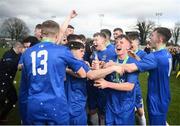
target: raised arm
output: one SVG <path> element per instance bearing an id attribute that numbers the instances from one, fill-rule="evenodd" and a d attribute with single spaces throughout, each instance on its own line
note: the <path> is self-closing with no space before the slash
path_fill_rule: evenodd
<path id="1" fill-rule="evenodd" d="M 71 20 L 72 19 L 77 16 L 77 14 L 75 10 L 72 10 L 71 12 L 67 17 L 63 23 L 60 27 L 59 37 L 58 40 L 57 44 L 60 44 L 63 39 L 63 37 L 65 34 L 65 32 L 69 24 L 69 23 Z"/>

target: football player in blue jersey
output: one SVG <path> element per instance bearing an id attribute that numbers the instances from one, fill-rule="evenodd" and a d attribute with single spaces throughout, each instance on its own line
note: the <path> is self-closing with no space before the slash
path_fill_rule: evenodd
<path id="1" fill-rule="evenodd" d="M 79 78 L 74 72 L 73 74 L 69 68 L 67 68 L 67 71 L 65 83 L 65 91 L 67 99 L 67 101 L 69 105 L 70 124 L 71 125 L 87 125 L 87 121 L 86 106 L 87 93 L 86 88 L 86 83 L 87 79 L 85 78 Z M 85 49 L 84 44 L 76 41 L 69 41 L 67 45 L 76 59 L 78 59 L 82 61 L 82 66 L 87 73 L 90 69 L 89 67 L 83 60 L 84 53 Z"/>
<path id="2" fill-rule="evenodd" d="M 88 103 L 90 118 L 91 122 L 96 125 L 100 124 L 104 124 L 105 106 L 105 101 L 106 103 L 105 97 L 106 99 L 105 93 L 102 89 L 98 89 L 92 85 L 88 85 Z M 91 62 L 101 62 L 101 64 L 102 64 L 109 61 L 112 54 L 108 52 L 107 48 L 106 47 L 106 38 L 105 34 L 101 33 L 95 33 L 93 36 L 94 42 L 93 40 L 93 44 L 95 48 L 95 50 L 92 55 L 91 58 L 93 61 Z M 99 122 L 95 121 L 96 118 L 97 120 L 96 114 L 97 110 L 95 109 L 98 109 L 98 116 Z M 94 92 L 93 94 L 90 92 Z M 90 82 L 93 83 L 95 82 Z"/>
<path id="3" fill-rule="evenodd" d="M 87 125 L 87 121 L 86 108 L 85 109 L 86 103 L 87 92 L 86 87 L 87 79 L 85 78 L 81 78 L 79 77 L 69 69 L 67 69 L 66 79 L 65 84 L 65 90 L 69 106 L 70 120 L 70 125 Z M 87 62 L 85 61 L 83 61 L 83 59 L 85 48 L 84 44 L 80 42 L 76 41 L 69 41 L 67 45 L 70 49 L 75 58 L 76 58 L 82 62 L 82 66 L 86 72 L 87 74 L 87 78 L 92 79 L 97 79 L 103 77 L 105 76 L 101 74 L 107 74 L 111 72 L 116 69 L 111 69 L 90 70 L 90 68 Z"/>
<path id="4" fill-rule="evenodd" d="M 137 119 L 138 120 L 138 124 L 142 125 L 146 125 L 146 120 L 144 110 L 143 98 L 142 97 L 141 89 L 140 84 L 138 79 L 138 82 L 136 86 L 136 102 L 135 106 Z M 128 34 L 128 36 L 129 40 L 130 38 L 131 44 L 131 50 L 128 51 L 128 54 L 131 54 L 129 55 L 133 57 L 137 60 L 139 60 L 143 59 L 143 58 L 147 53 L 142 50 L 139 49 L 140 40 L 139 39 L 139 35 L 136 33 L 132 33 L 134 32 Z"/>
<path id="5" fill-rule="evenodd" d="M 156 51 L 149 54 L 144 57 L 141 61 L 131 64 L 127 64 L 123 65 L 124 70 L 128 72 L 136 71 L 138 70 L 142 72 L 145 71 L 149 71 L 148 85 L 147 104 L 148 113 L 149 119 L 149 124 L 152 125 L 166 125 L 166 120 L 168 109 L 170 102 L 171 98 L 170 93 L 169 81 L 172 65 L 172 57 L 168 50 L 166 48 L 166 44 L 169 40 L 171 37 L 171 32 L 168 28 L 162 27 L 157 27 L 159 28 L 155 28 L 151 35 L 150 39 L 151 41 L 152 46 L 156 48 Z"/>
<path id="6" fill-rule="evenodd" d="M 63 46 L 60 46 L 56 44 L 59 38 L 59 25 L 53 21 L 49 20 L 42 23 L 42 42 L 32 47 L 25 51 L 22 57 L 23 67 L 19 95 L 19 100 L 20 112 L 23 124 L 69 124 L 69 116 L 68 105 L 64 90 L 64 81 L 66 70 L 66 66 L 68 66 L 81 77 L 86 77 L 86 73 L 82 66 L 81 62 L 74 58 L 72 54 L 68 48 Z"/>
<path id="7" fill-rule="evenodd" d="M 137 72 L 131 73 L 126 73 L 122 75 L 119 74 L 115 72 L 107 76 L 108 81 L 104 79 L 102 79 L 96 80 L 95 86 L 101 89 L 106 89 L 106 101 L 106 114 L 105 119 L 106 125 L 131 125 L 135 124 L 134 115 L 135 115 L 134 110 L 135 112 L 135 95 L 136 91 L 135 90 L 135 86 L 137 83 L 138 78 L 138 74 Z M 116 44 L 115 44 L 117 56 L 111 59 L 115 62 L 123 64 L 136 62 L 137 61 L 133 58 L 128 56 L 128 50 L 130 47 L 130 40 L 124 35 L 120 35 L 116 40 Z"/>
<path id="8" fill-rule="evenodd" d="M 111 40 L 111 31 L 108 29 L 101 29 L 101 33 L 105 34 L 106 38 L 106 47 L 108 51 L 111 55 L 111 56 L 115 57 L 116 56 L 115 47 L 115 46 Z"/>
<path id="9" fill-rule="evenodd" d="M 121 28 L 116 28 L 113 30 L 113 34 L 114 40 L 120 35 L 123 34 L 123 29 Z"/>
<path id="10" fill-rule="evenodd" d="M 95 33 L 93 37 L 94 37 L 94 41 L 93 42 L 95 49 L 95 50 L 92 55 L 92 58 L 93 62 L 100 61 L 101 64 L 99 65 L 103 66 L 103 64 L 107 62 L 113 57 L 116 55 L 115 50 L 113 52 L 111 47 L 111 50 L 110 48 L 108 49 L 106 44 L 107 40 L 107 36 L 103 33 Z M 99 124 L 104 124 L 105 107 L 106 101 L 106 95 L 104 90 L 95 88 L 96 87 L 90 87 L 89 89 L 95 90 L 93 91 L 97 93 L 92 94 L 94 95 L 90 94 L 89 99 L 94 96 L 95 98 L 92 99 L 89 104 L 90 112 L 93 119 L 94 114 L 93 111 L 97 106 L 98 110 Z"/>

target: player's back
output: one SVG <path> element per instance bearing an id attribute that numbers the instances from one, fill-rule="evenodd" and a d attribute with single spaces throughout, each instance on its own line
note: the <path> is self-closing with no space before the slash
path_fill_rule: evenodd
<path id="1" fill-rule="evenodd" d="M 26 84 L 28 85 L 28 100 L 27 104 L 28 104 L 27 112 L 28 118 L 29 120 L 33 120 L 33 118 L 38 118 L 43 120 L 47 120 L 47 118 L 59 118 L 59 119 L 56 120 L 61 120 L 61 123 L 63 119 L 67 116 L 68 116 L 68 107 L 66 97 L 64 91 L 64 86 L 65 70 L 67 63 L 67 57 L 69 57 L 67 48 L 63 46 L 59 46 L 50 42 L 42 42 L 30 48 L 24 53 L 23 58 L 23 63 L 24 67 L 23 68 L 25 72 L 21 74 L 25 74 L 27 80 Z M 61 108 L 61 111 L 57 110 Z M 40 114 L 40 113 L 44 113 L 45 114 Z M 23 85 L 23 83 L 20 84 Z"/>
<path id="2" fill-rule="evenodd" d="M 24 66 L 27 73 L 28 79 L 29 79 L 28 82 L 31 83 L 32 89 L 32 93 L 37 93 L 43 90 L 46 90 L 48 86 L 52 86 L 48 88 L 50 89 L 58 90 L 58 88 L 56 89 L 55 88 L 54 86 L 58 86 L 57 87 L 61 86 L 62 84 L 60 83 L 64 82 L 65 73 L 65 69 L 66 63 L 64 60 L 65 53 L 66 47 L 60 46 L 57 45 L 49 42 L 43 42 L 27 50 L 24 56 Z M 48 84 L 51 83 L 52 85 Z"/>

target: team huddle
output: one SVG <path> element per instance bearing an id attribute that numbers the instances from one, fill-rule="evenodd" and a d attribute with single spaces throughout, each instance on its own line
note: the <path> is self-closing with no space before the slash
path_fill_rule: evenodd
<path id="1" fill-rule="evenodd" d="M 108 29 L 103 29 L 93 35 L 92 47 L 88 46 L 92 53 L 87 52 L 87 45 L 80 36 L 71 34 L 65 38 L 61 33 L 61 29 L 56 21 L 48 20 L 41 24 L 41 42 L 34 45 L 26 50 L 22 55 L 20 60 L 22 72 L 19 93 L 19 107 L 22 123 L 23 124 L 35 124 L 39 125 L 43 124 L 82 125 L 92 124 L 97 125 L 135 125 L 135 116 L 138 116 L 139 124 L 146 125 L 146 121 L 140 84 L 138 77 L 140 72 L 149 71 L 148 85 L 147 104 L 149 123 L 151 125 L 166 125 L 166 118 L 170 101 L 170 95 L 169 80 L 171 69 L 172 59 L 171 54 L 164 48 L 171 37 L 171 33 L 169 29 L 164 27 L 159 27 L 154 29 L 150 38 L 152 46 L 157 50 L 148 54 L 138 48 L 139 42 L 139 36 L 133 33 L 125 35 L 123 34 L 117 34 L 123 30 L 118 28 L 114 30 L 115 39 L 114 43 L 110 41 L 111 33 Z"/>

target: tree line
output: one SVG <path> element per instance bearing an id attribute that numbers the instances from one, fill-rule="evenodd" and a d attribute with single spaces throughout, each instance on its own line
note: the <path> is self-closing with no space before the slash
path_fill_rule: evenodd
<path id="1" fill-rule="evenodd" d="M 11 38 L 11 40 L 15 40 L 17 41 L 21 40 L 25 37 L 29 35 L 30 31 L 26 24 L 23 20 L 16 17 L 12 17 L 12 18 L 5 19 L 0 28 L 0 32 L 3 37 Z M 146 41 L 149 36 L 151 32 L 155 27 L 155 23 L 153 21 L 139 20 L 138 20 L 135 26 L 135 29 L 139 31 L 140 38 L 141 44 L 142 45 L 146 44 Z M 180 35 L 180 21 L 179 23 L 175 23 L 175 26 L 173 30 L 172 31 L 174 42 L 173 44 L 177 45 Z"/>

